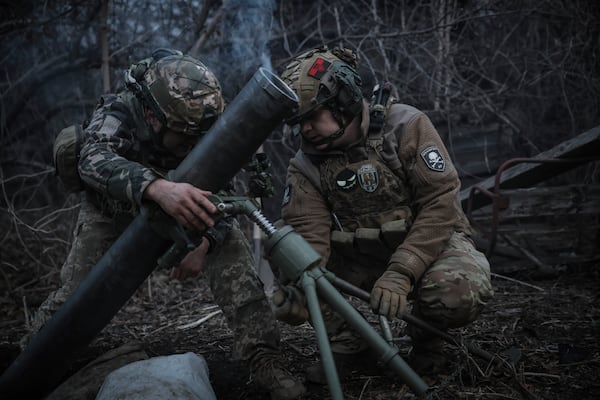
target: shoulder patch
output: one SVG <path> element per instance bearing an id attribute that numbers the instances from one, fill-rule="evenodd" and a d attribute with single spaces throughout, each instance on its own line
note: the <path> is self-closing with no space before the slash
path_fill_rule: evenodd
<path id="1" fill-rule="evenodd" d="M 423 160 L 428 168 L 434 171 L 439 172 L 443 172 L 445 169 L 445 160 L 437 146 L 429 146 L 420 153 Z"/>
<path id="2" fill-rule="evenodd" d="M 109 114 L 106 114 L 103 122 L 98 132 L 98 134 L 111 136 L 115 134 L 119 129 L 121 125 L 122 121 L 117 118 L 113 115 Z"/>

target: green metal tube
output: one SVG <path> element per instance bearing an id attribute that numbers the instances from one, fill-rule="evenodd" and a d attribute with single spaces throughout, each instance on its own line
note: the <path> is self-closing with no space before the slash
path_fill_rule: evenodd
<path id="1" fill-rule="evenodd" d="M 312 325 L 315 332 L 322 362 L 330 392 L 334 400 L 343 400 L 343 393 L 341 389 L 341 384 L 337 372 L 323 318 L 317 294 L 315 282 L 314 278 L 306 271 L 301 278 L 301 282 L 306 298 Z"/>
<path id="2" fill-rule="evenodd" d="M 408 323 L 418 328 L 433 334 L 443 339 L 448 343 L 457 347 L 460 345 L 458 340 L 451 335 L 416 317 L 410 314 L 406 314 L 401 318 Z M 370 294 L 367 292 L 335 276 L 332 272 L 328 271 L 326 277 L 335 286 L 346 293 L 368 302 L 370 301 Z M 493 362 L 498 359 L 492 354 L 482 349 L 471 342 L 462 343 L 470 353 L 476 355 L 489 362 Z"/>
<path id="3" fill-rule="evenodd" d="M 286 225 L 272 234 L 265 242 L 265 248 L 270 260 L 271 264 L 277 266 L 283 275 L 291 281 L 296 282 L 302 275 L 304 271 L 318 264 L 320 257 L 318 253 L 304 240 L 302 236 L 295 232 L 291 226 Z"/>
<path id="4" fill-rule="evenodd" d="M 415 394 L 422 395 L 427 391 L 428 387 L 426 383 L 406 363 L 398 353 L 398 350 L 385 341 L 363 317 L 357 310 L 352 307 L 330 282 L 326 279 L 319 279 L 325 275 L 321 271 L 321 277 L 315 277 L 316 282 L 319 294 L 359 333 L 380 356 L 383 362 L 397 372 L 401 378 L 411 389 Z"/>

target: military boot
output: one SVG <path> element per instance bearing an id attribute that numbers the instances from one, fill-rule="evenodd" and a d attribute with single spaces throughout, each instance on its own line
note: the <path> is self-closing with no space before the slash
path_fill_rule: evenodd
<path id="1" fill-rule="evenodd" d="M 377 358 L 372 350 L 368 349 L 356 353 L 346 354 L 332 352 L 338 376 L 341 382 L 356 372 L 367 374 L 373 374 L 382 373 L 378 366 Z M 322 385 L 327 384 L 326 373 L 320 360 L 307 368 L 306 374 L 306 378 L 309 382 Z"/>
<path id="2" fill-rule="evenodd" d="M 261 387 L 270 392 L 271 400 L 280 400 L 297 399 L 306 393 L 306 389 L 301 381 L 285 368 L 281 359 L 281 356 L 273 354 L 262 354 L 255 357 L 250 366 L 252 379 Z"/>

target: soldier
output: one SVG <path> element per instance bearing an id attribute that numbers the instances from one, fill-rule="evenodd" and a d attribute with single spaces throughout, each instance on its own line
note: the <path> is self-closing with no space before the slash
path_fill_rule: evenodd
<path id="1" fill-rule="evenodd" d="M 102 96 L 89 124 L 84 130 L 84 139 L 78 166 L 85 188 L 71 250 L 61 270 L 62 286 L 48 297 L 34 315 L 32 333 L 37 332 L 72 292 L 132 220 L 144 202 L 155 202 L 168 214 L 190 231 L 206 231 L 195 249 L 188 254 L 174 271 L 174 278 L 197 276 L 204 266 L 216 303 L 221 307 L 234 334 L 234 351 L 248 365 L 254 380 L 270 392 L 273 399 L 295 399 L 305 392 L 304 385 L 284 368 L 279 345 L 280 337 L 278 327 L 260 281 L 254 270 L 251 249 L 236 220 L 232 218 L 220 219 L 216 224 L 211 215 L 217 209 L 206 197 L 211 193 L 186 183 L 176 183 L 165 178 L 167 171 L 174 169 L 202 137 L 223 111 L 224 105 L 220 85 L 215 75 L 200 61 L 175 50 L 157 49 L 152 56 L 133 65 L 126 73 L 126 91 Z"/>
<path id="2" fill-rule="evenodd" d="M 475 248 L 471 238 L 472 230 L 458 200 L 460 181 L 446 149 L 435 128 L 424 113 L 411 106 L 397 103 L 391 98 L 383 104 L 369 104 L 363 97 L 354 53 L 350 50 L 321 48 L 306 52 L 289 63 L 282 74 L 282 79 L 296 91 L 300 100 L 297 114 L 287 122 L 292 131 L 301 134 L 301 147 L 289 164 L 281 216 L 316 249 L 322 258 L 322 265 L 342 279 L 370 292 L 370 305 L 375 312 L 390 319 L 403 317 L 411 300 L 413 314 L 443 330 L 465 326 L 476 319 L 493 294 L 488 259 Z M 335 312 L 323 305 L 325 322 L 340 375 L 345 373 L 344 365 L 361 366 L 368 357 L 367 343 Z M 415 370 L 422 373 L 436 373 L 447 363 L 442 339 L 409 327 L 413 345 L 409 360 Z M 299 323 L 308 315 L 305 309 L 285 304 L 275 311 L 278 319 Z M 310 368 L 307 375 L 309 381 L 324 383 L 323 371 L 319 364 Z"/>

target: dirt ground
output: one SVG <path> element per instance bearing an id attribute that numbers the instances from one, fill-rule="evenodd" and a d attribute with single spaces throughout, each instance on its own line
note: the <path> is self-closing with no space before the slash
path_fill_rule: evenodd
<path id="1" fill-rule="evenodd" d="M 508 276 L 495 274 L 493 279 L 496 295 L 479 320 L 464 329 L 450 331 L 461 343 L 470 342 L 493 354 L 496 361 L 491 363 L 465 351 L 463 347 L 447 346 L 448 352 L 454 356 L 452 363 L 444 374 L 422 377 L 430 386 L 428 399 L 600 399 L 600 351 L 599 264 L 564 268 L 551 276 L 537 277 L 526 266 Z M 167 271 L 159 270 L 154 272 L 93 342 L 73 363 L 74 370 L 109 350 L 131 342 L 141 343 L 148 356 L 165 355 L 191 351 L 203 355 L 208 363 L 211 382 L 218 399 L 269 399 L 268 394 L 261 391 L 249 377 L 245 367 L 231 355 L 232 336 L 216 306 L 204 280 L 173 281 L 168 278 Z M 0 285 L 0 371 L 4 371 L 19 354 L 18 342 L 26 330 L 25 313 L 31 313 L 57 283 L 59 264 L 42 268 L 16 252 L 22 248 L 18 239 L 4 236 L 2 244 L 2 278 Z M 398 377 L 385 371 L 369 375 L 357 371 L 341 383 L 345 399 L 408 399 L 416 397 Z M 318 350 L 312 328 L 306 324 L 297 327 L 281 325 L 282 345 L 289 369 L 302 377 L 307 367 L 318 360 Z M 405 323 L 399 321 L 392 326 L 402 356 L 409 352 L 410 344 L 404 334 Z M 330 395 L 327 387 L 308 385 L 307 399 L 328 399 Z M 45 246 L 46 252 L 55 251 L 64 255 L 65 243 Z M 368 315 L 367 306 L 355 298 L 350 302 Z M 197 327 L 184 329 L 187 325 L 211 314 L 209 318 Z M 492 271 L 499 270 L 492 259 Z"/>

